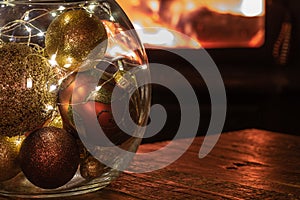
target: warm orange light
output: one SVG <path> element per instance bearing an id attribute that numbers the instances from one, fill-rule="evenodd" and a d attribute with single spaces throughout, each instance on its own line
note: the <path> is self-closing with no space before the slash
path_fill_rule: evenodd
<path id="1" fill-rule="evenodd" d="M 158 0 L 117 0 L 135 26 L 142 41 L 146 47 L 165 47 L 212 48 L 241 47 L 258 47 L 262 45 L 264 41 L 265 31 L 264 17 L 265 13 L 265 0 L 174 0 L 170 1 Z M 143 28 L 153 28 L 151 29 L 143 30 Z M 179 32 L 183 34 L 176 34 Z"/>
<path id="2" fill-rule="evenodd" d="M 159 10 L 159 6 L 160 4 L 158 0 L 151 0 L 148 2 L 148 6 L 152 9 L 153 12 L 158 12 Z"/>
<path id="3" fill-rule="evenodd" d="M 242 13 L 246 16 L 250 17 L 257 16 L 261 15 L 263 12 L 263 1 L 259 0 L 243 0 L 241 4 L 241 8 L 240 8 Z"/>

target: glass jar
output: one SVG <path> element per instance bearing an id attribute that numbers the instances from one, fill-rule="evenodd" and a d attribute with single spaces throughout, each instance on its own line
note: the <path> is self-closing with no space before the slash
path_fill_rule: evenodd
<path id="1" fill-rule="evenodd" d="M 81 194 L 101 189 L 117 178 L 121 171 L 128 166 L 138 147 L 143 136 L 149 112 L 150 102 L 150 78 L 147 57 L 144 49 L 130 21 L 116 2 L 112 0 L 83 1 L 35 0 L 0 1 L 0 124 L 0 194 L 6 196 L 43 198 Z"/>

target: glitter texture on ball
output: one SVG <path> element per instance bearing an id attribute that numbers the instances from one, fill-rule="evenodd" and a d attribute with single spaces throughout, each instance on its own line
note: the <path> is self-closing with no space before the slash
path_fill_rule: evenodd
<path id="1" fill-rule="evenodd" d="M 41 54 L 34 49 L 24 44 L 12 43 L 7 43 L 0 46 L 0 56 L 1 60 L 0 65 L 0 89 L 1 93 L 0 104 L 0 111 L 1 115 L 0 120 L 0 134 L 6 136 L 13 136 L 20 135 L 26 132 L 30 132 L 37 128 L 42 126 L 51 116 L 54 107 L 56 103 L 56 94 L 49 91 L 50 85 L 55 82 L 55 73 L 46 60 Z"/>
<path id="2" fill-rule="evenodd" d="M 18 157 L 21 144 L 24 138 L 24 136 L 16 136 L 11 138 L 3 136 L 0 136 L 0 182 L 8 180 L 12 178 L 18 174 L 21 170 L 19 164 L 19 162 Z"/>
<path id="3" fill-rule="evenodd" d="M 49 189 L 57 188 L 65 184 L 72 179 L 77 170 L 79 162 L 79 152 L 76 140 L 67 132 L 63 129 L 58 128 L 54 127 L 46 127 L 37 130 L 29 135 L 24 141 L 21 147 L 20 154 L 20 165 L 23 172 L 29 181 L 40 188 Z"/>
<path id="4" fill-rule="evenodd" d="M 104 26 L 101 21 L 101 20 L 86 11 L 87 10 L 80 9 L 78 10 L 70 10 L 65 12 L 54 19 L 48 28 L 45 41 L 47 54 L 52 58 L 55 59 L 59 66 L 69 71 L 75 70 L 87 57 L 91 52 L 95 49 L 96 54 L 94 58 L 103 58 L 107 45 L 107 34 Z"/>
<path id="5" fill-rule="evenodd" d="M 106 166 L 100 162 L 95 158 L 93 156 L 89 155 L 88 157 L 84 159 L 80 166 L 80 173 L 82 177 L 88 180 L 99 177 L 105 172 Z"/>

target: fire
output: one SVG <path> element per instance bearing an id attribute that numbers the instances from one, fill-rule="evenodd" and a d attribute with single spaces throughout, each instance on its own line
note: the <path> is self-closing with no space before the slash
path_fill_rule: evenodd
<path id="1" fill-rule="evenodd" d="M 245 16 L 252 17 L 261 15 L 263 12 L 263 4 L 261 0 L 243 0 L 241 4 L 241 11 Z"/>
<path id="2" fill-rule="evenodd" d="M 155 48 L 159 47 L 200 48 L 247 47 L 258 47 L 262 45 L 264 41 L 264 33 L 265 0 L 170 0 L 166 1 L 162 0 L 117 0 L 120 5 L 128 15 L 137 31 L 142 41 L 146 47 Z"/>

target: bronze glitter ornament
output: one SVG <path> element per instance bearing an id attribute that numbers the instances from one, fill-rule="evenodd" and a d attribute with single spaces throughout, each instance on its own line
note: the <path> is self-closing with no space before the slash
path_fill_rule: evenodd
<path id="1" fill-rule="evenodd" d="M 92 156 L 90 155 L 81 163 L 80 168 L 80 172 L 82 177 L 88 180 L 99 177 L 105 172 L 106 166 L 100 162 L 95 158 Z"/>
<path id="2" fill-rule="evenodd" d="M 21 144 L 24 138 L 24 136 L 16 136 L 11 138 L 3 136 L 0 136 L 0 181 L 5 181 L 10 179 L 17 175 L 21 170 L 19 164 L 19 162 L 18 157 Z"/>
<path id="3" fill-rule="evenodd" d="M 51 92 L 50 91 L 50 85 L 55 82 L 55 73 L 48 63 L 48 61 L 38 52 L 32 48 L 24 44 L 12 43 L 7 43 L 0 46 L 0 108 L 1 117 L 0 118 L 0 134 L 6 136 L 14 136 L 22 134 L 26 132 L 30 132 L 37 128 L 42 126 L 52 115 L 52 109 L 56 103 L 56 94 Z"/>
<path id="4" fill-rule="evenodd" d="M 90 54 L 92 50 L 94 50 L 93 54 L 93 59 L 99 59 L 103 58 L 105 52 L 107 47 L 107 35 L 105 27 L 99 19 L 86 11 L 87 10 L 80 9 L 78 10 L 71 10 L 67 11 L 55 18 L 49 26 L 47 30 L 45 41 L 46 51 L 48 55 L 51 59 L 55 59 L 59 66 L 70 71 L 75 70 L 84 60 Z"/>
<path id="5" fill-rule="evenodd" d="M 23 172 L 29 181 L 40 188 L 49 189 L 57 188 L 65 184 L 72 179 L 77 170 L 79 163 L 79 152 L 76 140 L 67 132 L 63 129 L 58 128 L 54 127 L 44 127 L 33 132 L 25 139 L 21 147 L 20 154 L 20 165 Z"/>

